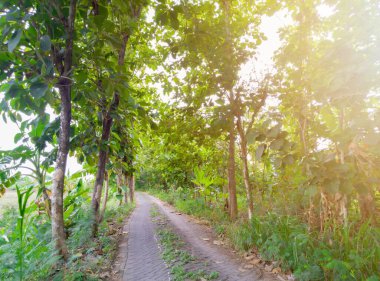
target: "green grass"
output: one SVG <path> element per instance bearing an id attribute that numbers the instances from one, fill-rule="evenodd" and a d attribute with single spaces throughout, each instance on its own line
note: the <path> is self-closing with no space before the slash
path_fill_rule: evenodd
<path id="1" fill-rule="evenodd" d="M 221 203 L 206 204 L 202 198 L 194 198 L 188 194 L 169 191 L 149 190 L 151 194 L 173 205 L 179 211 L 208 221 L 214 228 L 217 233 L 225 236 L 237 250 L 242 252 L 257 249 L 263 260 L 278 262 L 284 271 L 292 271 L 298 280 L 304 281 L 319 280 L 364 280 L 371 281 L 380 280 L 380 228 L 367 224 L 352 223 L 346 227 L 336 226 L 329 231 L 324 233 L 309 230 L 306 224 L 295 217 L 287 215 L 272 213 L 254 217 L 251 221 L 241 218 L 232 223 L 223 211 Z"/>
<path id="2" fill-rule="evenodd" d="M 114 198 L 110 198 L 104 220 L 99 227 L 99 235 L 95 239 L 91 237 L 91 219 L 90 202 L 87 195 L 85 201 L 70 215 L 69 223 L 67 245 L 70 253 L 70 257 L 67 263 L 61 271 L 55 271 L 54 267 L 57 261 L 53 244 L 51 240 L 51 227 L 50 222 L 44 214 L 38 215 L 34 212 L 29 215 L 27 219 L 30 223 L 26 235 L 25 261 L 26 267 L 24 270 L 24 280 L 65 280 L 69 281 L 80 280 L 102 280 L 98 277 L 103 273 L 110 270 L 118 248 L 118 231 L 122 226 L 125 219 L 131 212 L 135 206 L 129 205 L 118 206 L 119 202 Z M 17 235 L 16 227 L 18 214 L 15 209 L 10 208 L 5 210 L 3 216 L 0 220 L 0 280 L 18 280 L 17 261 L 17 255 L 20 242 Z"/>

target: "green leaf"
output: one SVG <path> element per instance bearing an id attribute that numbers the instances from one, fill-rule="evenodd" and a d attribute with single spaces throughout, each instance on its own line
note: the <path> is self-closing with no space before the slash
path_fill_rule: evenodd
<path id="1" fill-rule="evenodd" d="M 283 163 L 287 165 L 292 165 L 294 162 L 294 157 L 291 155 L 286 155 L 283 159 Z"/>
<path id="2" fill-rule="evenodd" d="M 276 150 L 280 150 L 284 143 L 284 139 L 275 139 L 275 140 L 271 142 L 270 147 L 271 149 Z"/>
<path id="3" fill-rule="evenodd" d="M 43 97 L 48 89 L 48 85 L 44 83 L 40 82 L 34 82 L 30 87 L 30 91 L 32 96 L 36 98 L 40 98 Z"/>
<path id="4" fill-rule="evenodd" d="M 17 133 L 14 138 L 14 143 L 16 143 L 23 137 L 23 133 Z"/>
<path id="5" fill-rule="evenodd" d="M 267 136 L 270 138 L 276 138 L 281 131 L 281 126 L 283 125 L 279 124 L 275 126 L 269 130 Z"/>
<path id="6" fill-rule="evenodd" d="M 40 42 L 40 47 L 42 51 L 50 51 L 51 47 L 51 41 L 49 36 L 47 35 L 45 35 L 41 37 Z"/>
<path id="7" fill-rule="evenodd" d="M 9 52 L 13 52 L 13 51 L 17 46 L 21 38 L 22 32 L 22 31 L 20 28 L 13 33 L 11 37 L 8 41 L 8 50 Z"/>
<path id="8" fill-rule="evenodd" d="M 255 152 L 256 158 L 257 159 L 260 160 L 265 150 L 266 145 L 262 144 L 261 145 L 260 144 L 256 150 L 256 154 Z"/>
<path id="9" fill-rule="evenodd" d="M 256 131 L 252 131 L 248 132 L 246 139 L 247 137 L 247 143 L 250 144 L 254 143 L 256 140 L 256 139 L 260 134 L 260 132 Z"/>

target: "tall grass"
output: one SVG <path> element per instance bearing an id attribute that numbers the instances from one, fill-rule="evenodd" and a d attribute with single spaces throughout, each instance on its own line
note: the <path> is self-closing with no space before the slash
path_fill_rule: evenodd
<path id="1" fill-rule="evenodd" d="M 0 219 L 0 280 L 94 280 L 102 280 L 97 276 L 111 267 L 118 245 L 117 234 L 124 220 L 133 209 L 133 205 L 120 205 L 116 197 L 111 195 L 103 221 L 99 228 L 99 236 L 95 239 L 91 238 L 91 223 L 90 200 L 88 190 L 84 192 L 82 188 L 77 188 L 78 196 L 75 196 L 72 189 L 66 199 L 65 214 L 66 228 L 68 237 L 67 242 L 70 254 L 70 258 L 63 270 L 59 272 L 55 271 L 54 266 L 57 262 L 57 258 L 51 238 L 51 222 L 45 214 L 38 214 L 35 204 L 25 205 L 26 196 L 20 201 L 23 213 L 23 217 L 15 208 L 5 209 L 3 215 Z"/>
<path id="2" fill-rule="evenodd" d="M 225 235 L 236 249 L 242 251 L 257 250 L 264 261 L 276 261 L 284 271 L 292 271 L 297 279 L 302 281 L 315 280 L 364 280 L 371 281 L 380 280 L 380 228 L 367 223 L 361 224 L 353 222 L 346 227 L 338 226 L 333 226 L 324 232 L 312 231 L 301 221 L 296 217 L 272 212 L 253 217 L 252 220 L 240 219 L 235 222 L 231 222 L 221 208 L 221 204 L 215 203 L 211 205 L 200 199 L 196 199 L 185 193 L 178 193 L 174 191 L 165 192 L 154 190 L 150 193 L 175 206 L 180 211 L 201 218 L 206 219 L 213 225 L 217 232 Z"/>

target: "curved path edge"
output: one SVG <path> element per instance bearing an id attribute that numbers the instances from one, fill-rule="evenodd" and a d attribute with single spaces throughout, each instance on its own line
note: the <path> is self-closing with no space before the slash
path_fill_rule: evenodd
<path id="1" fill-rule="evenodd" d="M 159 208 L 159 209 L 168 219 L 168 220 L 187 245 L 191 253 L 198 258 L 208 263 L 211 269 L 219 272 L 219 276 L 218 280 L 239 281 L 253 281 L 257 280 L 270 281 L 279 280 L 275 275 L 262 271 L 260 268 L 256 267 L 249 269 L 243 269 L 242 266 L 245 262 L 241 257 L 233 253 L 231 249 L 227 246 L 220 245 L 216 245 L 212 242 L 218 239 L 213 231 L 210 227 L 196 223 L 194 219 L 186 214 L 178 213 L 173 206 L 170 205 L 153 196 L 146 194 Z"/>

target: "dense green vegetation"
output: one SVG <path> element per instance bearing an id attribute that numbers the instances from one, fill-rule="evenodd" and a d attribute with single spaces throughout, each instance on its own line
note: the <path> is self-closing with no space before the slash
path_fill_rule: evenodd
<path id="1" fill-rule="evenodd" d="M 276 261 L 284 272 L 292 271 L 298 280 L 378 280 L 377 270 L 379 258 L 379 248 L 371 245 L 379 245 L 380 229 L 372 227 L 367 223 L 357 226 L 353 223 L 344 229 L 334 225 L 331 232 L 311 231 L 306 223 L 302 222 L 298 217 L 271 212 L 261 215 L 256 215 L 250 221 L 242 220 L 231 222 L 225 214 L 221 213 L 219 208 L 209 204 L 201 198 L 193 198 L 188 192 L 166 192 L 153 190 L 149 191 L 161 199 L 173 205 L 180 211 L 208 221 L 217 233 L 230 241 L 235 248 L 242 252 L 252 251 L 259 254 L 261 264 L 270 261 Z"/>
<path id="2" fill-rule="evenodd" d="M 14 134 L 14 146 L 0 149 L 0 196 L 10 188 L 18 192 L 18 210 L 6 211 L 0 221 L 0 270 L 3 278 L 26 280 L 51 277 L 74 279 L 85 272 L 81 254 L 99 246 L 104 253 L 116 246 L 107 239 L 107 216 L 120 218 L 131 210 L 136 185 L 158 194 L 185 212 L 205 218 L 215 223 L 218 232 L 228 237 L 235 247 L 243 251 L 257 250 L 264 259 L 279 261 L 284 271 L 292 271 L 299 280 L 379 280 L 380 252 L 379 220 L 380 216 L 380 51 L 380 2 L 376 0 L 305 0 L 301 1 L 241 0 L 130 0 L 91 1 L 69 0 L 5 0 L 0 3 L 0 122 L 14 124 L 19 129 Z M 271 61 L 263 61 L 268 35 L 277 32 L 280 41 Z M 68 156 L 76 157 L 84 170 L 69 177 L 66 172 Z M 83 237 L 91 237 L 100 246 L 85 245 L 81 251 L 77 244 Z M 266 20 L 273 23 L 270 32 L 263 27 Z M 284 23 L 276 29 L 274 19 L 280 19 Z M 91 182 L 94 186 L 84 188 L 82 182 Z"/>
<path id="3" fill-rule="evenodd" d="M 81 180 L 70 179 L 67 183 L 67 194 L 64 207 L 65 226 L 67 235 L 67 243 L 70 256 L 64 268 L 57 272 L 55 266 L 59 259 L 54 248 L 51 235 L 51 224 L 49 218 L 42 210 L 38 210 L 39 206 L 32 203 L 25 210 L 22 216 L 14 208 L 6 209 L 0 221 L 1 232 L 0 249 L 0 280 L 17 280 L 21 279 L 30 280 L 103 280 L 99 277 L 110 277 L 112 273 L 113 263 L 120 239 L 121 229 L 127 217 L 133 209 L 133 205 L 121 205 L 117 198 L 116 187 L 112 187 L 107 210 L 104 215 L 104 219 L 99 227 L 99 235 L 96 239 L 91 239 L 91 215 L 89 186 L 83 184 Z M 24 230 L 20 222 L 20 217 L 24 218 Z M 26 200 L 27 193 L 23 197 Z"/>

